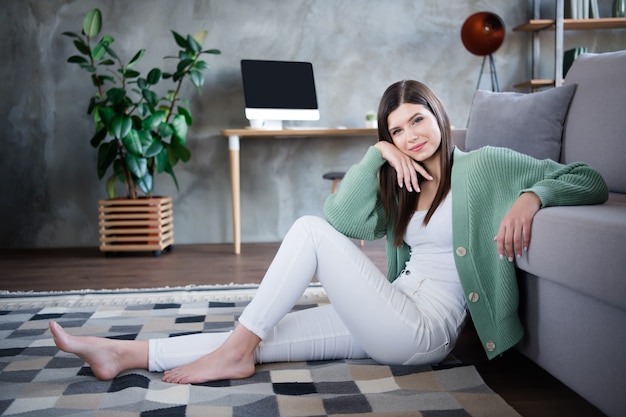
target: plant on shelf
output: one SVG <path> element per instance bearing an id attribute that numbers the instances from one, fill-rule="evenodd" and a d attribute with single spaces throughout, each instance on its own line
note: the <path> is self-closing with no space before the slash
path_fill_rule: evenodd
<path id="1" fill-rule="evenodd" d="M 210 67 L 200 58 L 206 54 L 221 54 L 217 49 L 202 50 L 206 30 L 184 37 L 172 30 L 175 43 L 181 48 L 176 56 L 165 56 L 176 63 L 174 72 L 166 72 L 159 68 L 152 68 L 145 76 L 134 68 L 144 55 L 146 49 L 140 49 L 126 64 L 112 48 L 114 38 L 108 34 L 99 37 L 102 25 L 102 14 L 97 8 L 88 12 L 84 19 L 81 33 L 66 32 L 62 34 L 72 38 L 79 55 L 71 55 L 67 61 L 78 65 L 89 73 L 96 91 L 89 101 L 87 113 L 93 117 L 95 131 L 90 144 L 98 150 L 97 165 L 97 177 L 102 180 L 111 167 L 112 172 L 106 182 L 106 191 L 109 198 L 116 198 L 116 183 L 123 182 L 127 199 L 138 199 L 138 190 L 149 197 L 153 192 L 155 175 L 164 172 L 170 175 L 178 190 L 178 183 L 173 168 L 179 161 L 188 162 L 192 153 L 186 146 L 186 137 L 192 118 L 189 101 L 180 97 L 181 88 L 185 79 L 189 79 L 199 93 L 204 82 L 203 72 Z M 165 79 L 173 86 L 160 94 L 157 89 Z"/>

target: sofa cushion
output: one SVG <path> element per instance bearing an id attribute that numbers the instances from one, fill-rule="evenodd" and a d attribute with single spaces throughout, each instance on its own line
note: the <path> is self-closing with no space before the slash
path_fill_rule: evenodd
<path id="1" fill-rule="evenodd" d="M 471 108 L 465 143 L 467 150 L 473 150 L 487 145 L 505 147 L 524 153 L 539 159 L 551 159 L 559 162 L 560 157 L 563 126 L 571 100 L 576 88 L 574 84 L 531 94 L 509 92 L 497 93 L 479 90 L 475 92 Z"/>
<path id="2" fill-rule="evenodd" d="M 626 269 L 626 257 L 624 253 L 624 243 L 626 239 L 626 194 L 610 193 L 608 201 L 603 205 L 547 207 L 539 211 L 534 218 L 528 252 L 517 261 L 517 266 L 527 272 L 583 293 L 626 311 L 626 281 L 624 277 Z"/>
<path id="3" fill-rule="evenodd" d="M 626 51 L 597 54 L 583 54 L 574 62 L 567 75 L 565 84 L 577 84 L 577 90 L 569 111 L 564 129 L 562 160 L 565 163 L 584 161 L 600 172 L 605 179 L 610 191 L 626 193 L 626 102 Z"/>

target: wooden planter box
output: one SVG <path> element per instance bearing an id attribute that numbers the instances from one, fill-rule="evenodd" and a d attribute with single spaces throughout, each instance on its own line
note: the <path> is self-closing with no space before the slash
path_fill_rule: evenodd
<path id="1" fill-rule="evenodd" d="M 129 252 L 152 251 L 154 255 L 160 255 L 162 251 L 170 249 L 174 241 L 173 236 L 173 206 L 171 197 L 151 197 L 133 200 L 127 199 L 119 199 L 99 200 L 100 250 L 104 252 Z"/>

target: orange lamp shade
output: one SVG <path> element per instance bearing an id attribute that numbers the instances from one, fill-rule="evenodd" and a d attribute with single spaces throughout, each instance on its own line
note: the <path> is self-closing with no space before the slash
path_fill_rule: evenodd
<path id="1" fill-rule="evenodd" d="M 504 41 L 505 33 L 504 24 L 498 15 L 488 12 L 478 12 L 468 17 L 464 23 L 461 30 L 461 39 L 464 46 L 470 53 L 481 56 L 486 56 L 491 54 L 497 50 Z"/>

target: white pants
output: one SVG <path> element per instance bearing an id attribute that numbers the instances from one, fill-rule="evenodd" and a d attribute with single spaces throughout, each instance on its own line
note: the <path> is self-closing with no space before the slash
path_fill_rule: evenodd
<path id="1" fill-rule="evenodd" d="M 437 286 L 403 273 L 392 283 L 352 241 L 337 231 L 323 219 L 306 215 L 296 221 L 285 237 L 255 296 L 239 318 L 239 323 L 263 339 L 255 353 L 256 363 L 273 362 L 344 359 L 370 357 L 383 364 L 432 364 L 444 359 L 453 348 L 466 317 L 464 305 L 448 295 Z M 204 333 L 149 341 L 149 370 L 162 371 L 186 364 L 214 350 L 223 343 L 231 332 L 221 333 Z M 323 285 L 331 304 L 289 313 L 314 277 Z"/>

